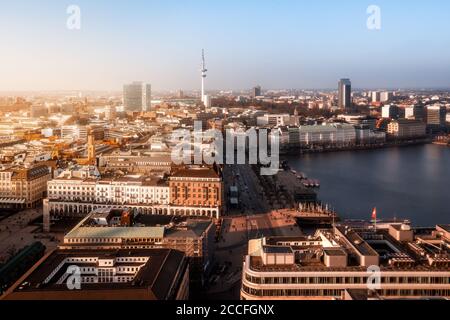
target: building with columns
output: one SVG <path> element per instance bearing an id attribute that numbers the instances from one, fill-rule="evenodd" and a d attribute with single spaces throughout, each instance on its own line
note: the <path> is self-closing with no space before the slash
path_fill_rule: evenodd
<path id="1" fill-rule="evenodd" d="M 141 175 L 112 176 L 86 175 L 78 175 L 69 170 L 62 173 L 55 179 L 48 182 L 48 198 L 44 200 L 44 229 L 49 231 L 52 218 L 73 217 L 83 217 L 92 211 L 98 209 L 133 209 L 139 213 L 151 215 L 168 215 L 219 218 L 222 210 L 223 200 L 224 195 L 222 178 L 214 169 L 206 168 L 184 168 L 176 171 L 167 181 L 153 176 Z"/>

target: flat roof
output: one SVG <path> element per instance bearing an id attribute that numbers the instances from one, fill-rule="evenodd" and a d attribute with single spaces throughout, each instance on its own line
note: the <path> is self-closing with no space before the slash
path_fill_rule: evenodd
<path id="1" fill-rule="evenodd" d="M 174 238 L 194 238 L 201 237 L 206 230 L 213 224 L 212 220 L 194 220 L 188 219 L 184 225 L 176 225 L 175 227 L 166 229 L 166 237 L 169 238 L 173 237 Z"/>
<path id="2" fill-rule="evenodd" d="M 310 238 L 307 236 L 279 236 L 275 237 L 267 237 L 265 242 L 269 245 L 276 245 L 279 243 L 283 242 L 283 243 L 287 242 L 291 243 L 300 242 L 311 242 L 322 241 L 319 237 L 315 238 L 317 237 Z"/>
<path id="3" fill-rule="evenodd" d="M 323 250 L 327 255 L 332 256 L 347 256 L 347 254 L 344 249 L 336 248 L 324 248 Z"/>
<path id="4" fill-rule="evenodd" d="M 350 228 L 346 228 L 342 226 L 337 226 L 336 229 L 338 229 L 340 232 L 353 247 L 361 254 L 365 256 L 378 256 L 378 253 L 360 236 L 352 229 Z"/>
<path id="5" fill-rule="evenodd" d="M 64 237 L 69 239 L 72 238 L 164 238 L 165 228 L 163 227 L 94 227 L 76 227 Z"/>
<path id="6" fill-rule="evenodd" d="M 275 254 L 289 254 L 293 253 L 292 248 L 287 246 L 263 246 L 263 249 L 264 253 Z"/>
<path id="7" fill-rule="evenodd" d="M 6 295 L 5 299 L 17 300 L 26 299 L 53 299 L 57 300 L 80 299 L 145 299 L 156 300 L 165 299 L 169 294 L 174 280 L 178 275 L 178 271 L 184 261 L 185 253 L 169 249 L 134 249 L 132 250 L 56 250 L 43 260 L 13 288 L 12 292 Z M 103 259 L 107 259 L 123 257 L 149 257 L 148 261 L 137 273 L 133 281 L 116 283 L 82 283 L 82 290 L 69 290 L 65 284 L 58 284 L 57 273 L 49 283 L 44 283 L 48 276 L 68 258 L 88 258 L 93 257 Z M 62 267 L 60 272 L 64 272 L 67 268 Z"/>

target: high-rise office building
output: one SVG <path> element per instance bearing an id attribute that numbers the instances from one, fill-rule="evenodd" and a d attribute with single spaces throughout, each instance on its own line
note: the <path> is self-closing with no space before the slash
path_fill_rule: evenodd
<path id="1" fill-rule="evenodd" d="M 386 102 L 391 101 L 393 97 L 393 93 L 391 92 L 385 91 L 387 92 L 381 92 L 380 97 L 380 101 L 382 102 Z"/>
<path id="2" fill-rule="evenodd" d="M 31 118 L 35 118 L 44 117 L 48 115 L 48 111 L 49 111 L 48 107 L 45 105 L 32 105 L 30 108 L 30 116 Z"/>
<path id="3" fill-rule="evenodd" d="M 253 88 L 252 91 L 252 95 L 253 97 L 257 97 L 262 95 L 262 91 L 261 86 L 257 86 Z"/>
<path id="4" fill-rule="evenodd" d="M 445 126 L 446 122 L 446 113 L 447 115 L 446 107 L 441 105 L 434 105 L 426 107 L 425 116 L 426 124 L 431 127 L 440 128 Z"/>
<path id="5" fill-rule="evenodd" d="M 135 82 L 123 86 L 123 95 L 124 105 L 125 111 L 130 112 L 137 112 L 150 110 L 151 106 L 151 84 L 146 84 L 142 82 Z"/>
<path id="6" fill-rule="evenodd" d="M 351 82 L 350 79 L 342 79 L 339 81 L 338 88 L 338 98 L 339 102 L 338 104 L 339 108 L 342 108 L 348 110 L 352 108 L 351 86 Z"/>
<path id="7" fill-rule="evenodd" d="M 421 105 L 414 104 L 416 105 L 407 106 L 405 109 L 405 118 L 407 119 L 411 119 L 423 121 L 425 117 L 425 108 Z"/>
<path id="8" fill-rule="evenodd" d="M 400 108 L 396 105 L 384 105 L 382 109 L 382 118 L 391 119 L 395 119 L 404 118 L 405 116 L 405 109 Z"/>
<path id="9" fill-rule="evenodd" d="M 206 109 L 211 108 L 212 104 L 212 100 L 210 95 L 204 95 L 203 100 L 203 102 Z"/>
<path id="10" fill-rule="evenodd" d="M 381 93 L 378 91 L 373 91 L 371 94 L 371 96 L 372 102 L 377 103 L 375 102 L 380 102 L 381 100 Z"/>

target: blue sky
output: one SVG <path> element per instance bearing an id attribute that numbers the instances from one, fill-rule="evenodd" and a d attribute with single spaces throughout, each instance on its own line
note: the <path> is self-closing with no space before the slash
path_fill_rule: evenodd
<path id="1" fill-rule="evenodd" d="M 15 90 L 120 89 L 123 83 L 135 80 L 149 81 L 157 89 L 194 89 L 199 87 L 200 50 L 205 47 L 209 71 L 208 88 L 213 89 L 232 89 L 249 88 L 259 83 L 265 88 L 335 88 L 340 77 L 351 77 L 354 87 L 381 88 L 426 87 L 450 87 L 450 2 L 446 0 L 417 1 L 411 0 L 319 0 L 315 1 L 287 0 L 153 0 L 148 1 L 90 0 L 18 0 L 12 1 L 0 0 L 0 48 L 2 52 L 0 63 L 0 91 Z M 71 31 L 66 28 L 67 6 L 77 4 L 81 10 L 81 31 Z M 381 31 L 367 30 L 367 7 L 373 3 L 381 8 Z"/>

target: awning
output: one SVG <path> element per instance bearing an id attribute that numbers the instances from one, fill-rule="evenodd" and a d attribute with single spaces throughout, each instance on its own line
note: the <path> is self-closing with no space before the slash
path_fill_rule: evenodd
<path id="1" fill-rule="evenodd" d="M 24 199 L 7 198 L 0 198 L 0 203 L 3 204 L 25 204 L 26 200 Z"/>

